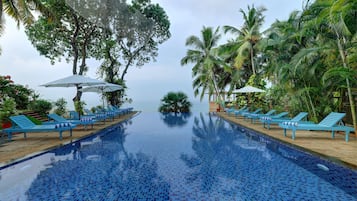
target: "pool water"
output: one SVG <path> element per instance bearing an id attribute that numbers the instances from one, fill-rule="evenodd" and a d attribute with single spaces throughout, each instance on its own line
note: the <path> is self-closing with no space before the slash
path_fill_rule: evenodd
<path id="1" fill-rule="evenodd" d="M 98 201 L 125 200 L 311 200 L 357 200 L 357 172 L 295 149 L 248 129 L 230 123 L 213 114 L 165 115 L 158 113 L 142 113 L 125 122 L 106 129 L 100 133 L 16 163 L 0 168 L 0 201 L 23 200 L 92 200 Z"/>

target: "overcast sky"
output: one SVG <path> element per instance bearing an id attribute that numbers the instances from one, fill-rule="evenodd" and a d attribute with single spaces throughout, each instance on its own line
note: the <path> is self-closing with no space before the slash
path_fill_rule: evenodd
<path id="1" fill-rule="evenodd" d="M 157 110 L 161 98 L 169 91 L 182 91 L 188 95 L 191 102 L 199 102 L 199 98 L 194 98 L 192 86 L 191 65 L 181 66 L 180 63 L 181 58 L 185 56 L 187 49 L 185 42 L 186 38 L 192 35 L 199 36 L 203 26 L 207 26 L 215 27 L 227 25 L 239 27 L 243 24 L 242 17 L 239 9 L 247 10 L 247 5 L 262 6 L 267 8 L 263 30 L 267 28 L 277 19 L 285 21 L 293 10 L 301 10 L 304 0 L 188 0 L 151 0 L 155 3 L 159 3 L 163 7 L 167 14 L 171 23 L 170 31 L 172 35 L 170 39 L 163 44 L 159 46 L 159 55 L 156 62 L 149 63 L 139 69 L 135 67 L 131 68 L 126 76 L 128 89 L 127 93 L 129 97 L 133 99 L 132 105 L 143 110 Z M 6 17 L 6 25 L 5 32 L 0 39 L 0 44 L 2 51 L 0 58 L 0 75 L 10 75 L 15 82 L 29 87 L 41 95 L 41 98 L 54 101 L 62 97 L 67 99 L 69 109 L 73 105 L 71 100 L 75 94 L 75 88 L 50 88 L 40 87 L 39 85 L 61 78 L 71 75 L 72 69 L 71 65 L 64 61 L 51 65 L 49 59 L 39 55 L 37 51 L 28 40 L 22 28 L 18 29 L 12 19 Z M 82 98 L 87 104 L 88 108 L 101 104 L 100 97 L 94 93 L 85 93 Z M 88 62 L 89 70 L 86 76 L 97 78 L 96 70 L 99 65 L 99 62 L 92 61 Z M 151 108 L 142 105 L 144 101 L 152 102 Z"/>

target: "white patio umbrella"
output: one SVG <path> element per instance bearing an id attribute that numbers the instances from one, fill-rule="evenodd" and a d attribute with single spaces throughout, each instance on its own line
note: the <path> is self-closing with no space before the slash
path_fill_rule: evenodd
<path id="1" fill-rule="evenodd" d="M 123 87 L 119 85 L 105 82 L 104 84 L 92 85 L 85 88 L 80 89 L 80 91 L 85 92 L 92 92 L 101 93 L 103 96 L 103 109 L 104 107 L 104 93 L 107 92 L 111 92 L 121 90 L 123 89 Z"/>
<path id="2" fill-rule="evenodd" d="M 86 92 L 96 92 L 98 93 L 111 92 L 123 89 L 123 87 L 119 85 L 110 83 L 105 82 L 107 83 L 102 84 L 94 85 L 89 86 L 85 88 L 83 88 L 79 91 Z"/>
<path id="3" fill-rule="evenodd" d="M 80 75 L 73 75 L 57 80 L 41 85 L 39 86 L 50 87 L 70 87 L 87 86 L 94 85 L 105 84 L 105 82 L 100 80 L 95 79 L 88 77 Z"/>
<path id="4" fill-rule="evenodd" d="M 259 93 L 264 92 L 266 91 L 252 86 L 246 86 L 244 87 L 239 89 L 233 92 L 234 93 Z"/>
<path id="5" fill-rule="evenodd" d="M 244 93 L 248 94 L 247 101 L 249 104 L 250 100 L 250 93 L 261 93 L 266 91 L 252 86 L 247 85 L 249 86 L 246 86 L 235 91 L 232 93 Z"/>

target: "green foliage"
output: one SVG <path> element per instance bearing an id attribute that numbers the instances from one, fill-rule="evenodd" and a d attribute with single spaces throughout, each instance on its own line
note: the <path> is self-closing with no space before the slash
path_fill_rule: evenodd
<path id="1" fill-rule="evenodd" d="M 181 65 L 193 64 L 192 70 L 194 94 L 196 96 L 200 96 L 201 101 L 207 92 L 209 97 L 216 94 L 219 100 L 217 101 L 223 101 L 220 93 L 224 87 L 224 82 L 222 80 L 226 79 L 230 75 L 225 73 L 225 68 L 226 66 L 222 60 L 217 56 L 218 50 L 217 52 L 218 43 L 222 35 L 219 32 L 219 28 L 214 29 L 211 27 L 203 27 L 200 37 L 192 35 L 186 39 L 186 46 L 192 47 L 192 49 L 187 50 L 186 56 L 181 59 Z"/>
<path id="2" fill-rule="evenodd" d="M 66 113 L 66 109 L 67 101 L 63 98 L 61 98 L 57 100 L 54 104 L 55 108 L 56 107 L 54 111 L 57 114 L 61 116 L 65 114 Z"/>
<path id="3" fill-rule="evenodd" d="M 0 120 L 1 122 L 5 122 L 10 121 L 9 117 L 14 115 L 16 112 L 16 102 L 11 98 L 6 98 L 0 105 Z"/>
<path id="4" fill-rule="evenodd" d="M 29 106 L 29 109 L 35 112 L 36 112 L 42 116 L 45 117 L 52 108 L 52 103 L 46 100 L 40 99 L 38 100 L 32 101 Z"/>
<path id="5" fill-rule="evenodd" d="M 158 46 L 170 38 L 170 22 L 163 8 L 158 5 L 160 4 L 154 4 L 149 0 L 135 0 L 130 3 L 132 4 L 119 3 L 114 6 L 121 8 L 115 8 L 112 13 L 108 16 L 109 21 L 115 23 L 114 27 L 108 25 L 108 28 L 102 36 L 103 39 L 97 57 L 99 59 L 104 59 L 99 71 L 100 75 L 108 82 L 118 84 L 125 86 L 125 77 L 129 68 L 134 66 L 139 67 L 151 61 L 154 61 L 158 54 Z M 121 105 L 125 100 L 125 87 L 124 90 L 108 93 L 107 96 L 111 105 Z"/>
<path id="6" fill-rule="evenodd" d="M 161 101 L 162 102 L 159 108 L 159 112 L 166 113 L 186 113 L 190 112 L 190 108 L 192 105 L 188 100 L 188 99 L 187 95 L 182 92 L 176 92 L 178 93 L 172 92 L 170 92 L 162 98 Z"/>
<path id="7" fill-rule="evenodd" d="M 27 118 L 31 120 L 34 124 L 39 125 L 43 124 L 42 123 L 41 121 L 31 116 L 26 116 Z"/>
<path id="8" fill-rule="evenodd" d="M 84 113 L 84 106 L 87 104 L 83 101 L 75 101 L 74 103 L 75 111 L 79 113 L 81 115 L 85 114 Z"/>
<path id="9" fill-rule="evenodd" d="M 34 92 L 34 91 L 23 86 L 18 84 L 14 84 L 14 82 L 12 81 L 10 76 L 0 76 L 0 89 L 1 93 L 0 95 L 0 99 L 8 97 L 13 98 L 16 104 L 16 108 L 21 110 L 22 109 L 26 109 L 28 106 L 30 99 L 30 98 Z"/>

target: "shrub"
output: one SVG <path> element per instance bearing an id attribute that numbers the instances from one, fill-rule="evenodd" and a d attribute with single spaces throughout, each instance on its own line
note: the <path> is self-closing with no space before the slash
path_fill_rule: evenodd
<path id="1" fill-rule="evenodd" d="M 57 100 L 54 104 L 56 108 L 56 109 L 53 111 L 57 114 L 61 116 L 65 114 L 66 113 L 66 109 L 67 101 L 63 98 L 61 98 Z"/>
<path id="2" fill-rule="evenodd" d="M 0 106 L 0 120 L 1 122 L 5 122 L 9 121 L 9 117 L 15 114 L 16 112 L 16 104 L 15 100 L 11 98 L 7 98 L 7 99 L 3 101 L 3 102 Z"/>
<path id="3" fill-rule="evenodd" d="M 50 102 L 46 100 L 38 99 L 40 100 L 36 100 L 30 103 L 29 108 L 31 110 L 38 113 L 42 116 L 45 117 L 52 108 L 52 106 L 51 102 Z"/>
<path id="4" fill-rule="evenodd" d="M 76 101 L 75 100 L 74 105 L 76 112 L 77 112 L 81 115 L 85 114 L 84 113 L 84 106 L 87 104 L 83 101 Z"/>
<path id="5" fill-rule="evenodd" d="M 27 108 L 29 103 L 31 94 L 35 93 L 34 92 L 33 90 L 26 87 L 18 84 L 13 84 L 15 83 L 11 80 L 11 76 L 1 76 L 0 74 L 0 89 L 1 93 L 0 96 L 3 97 L 8 97 L 13 98 L 16 104 L 16 108 L 20 110 L 25 109 Z"/>

